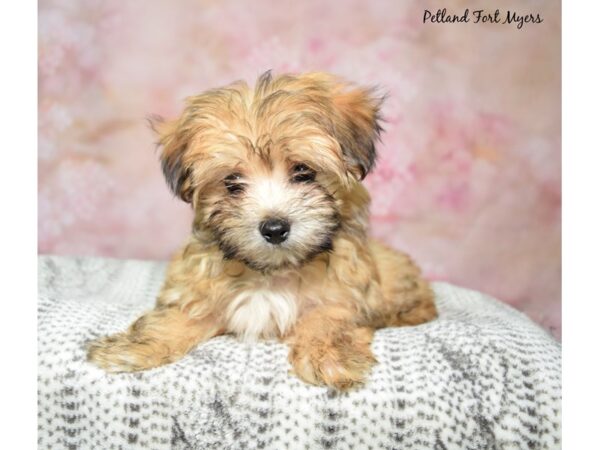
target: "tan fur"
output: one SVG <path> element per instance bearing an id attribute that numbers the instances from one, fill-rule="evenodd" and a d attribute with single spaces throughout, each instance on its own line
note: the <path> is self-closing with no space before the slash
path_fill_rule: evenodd
<path id="1" fill-rule="evenodd" d="M 89 347 L 89 360 L 109 371 L 137 371 L 178 360 L 199 343 L 224 332 L 248 339 L 276 337 L 290 343 L 290 361 L 296 374 L 305 381 L 345 389 L 363 382 L 375 360 L 369 348 L 375 329 L 389 326 L 418 325 L 437 317 L 431 289 L 408 256 L 367 239 L 369 195 L 360 182 L 373 166 L 375 141 L 380 130 L 377 121 L 380 102 L 368 89 L 359 88 L 329 75 L 319 74 L 262 76 L 253 90 L 241 82 L 190 98 L 182 116 L 173 122 L 155 121 L 154 126 L 161 138 L 163 171 L 174 193 L 194 207 L 195 217 L 191 239 L 173 259 L 155 309 L 139 319 L 126 332 L 95 341 Z M 281 245 L 266 244 L 257 229 L 262 220 L 273 216 L 286 218 L 291 224 L 289 238 Z M 294 177 L 301 162 L 315 178 L 300 182 Z"/>

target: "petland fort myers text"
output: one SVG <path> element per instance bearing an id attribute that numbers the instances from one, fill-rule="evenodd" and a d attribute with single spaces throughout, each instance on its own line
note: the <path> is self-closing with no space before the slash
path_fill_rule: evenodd
<path id="1" fill-rule="evenodd" d="M 471 11 L 467 8 L 460 14 L 451 13 L 444 8 L 436 11 L 424 10 L 423 17 L 423 23 L 437 24 L 458 23 L 471 23 L 478 24 L 482 23 L 493 24 L 512 25 L 521 30 L 526 24 L 539 24 L 543 22 L 543 18 L 537 13 L 519 13 L 515 11 L 507 10 L 503 12 L 498 9 L 492 12 L 487 10 L 481 9 Z"/>

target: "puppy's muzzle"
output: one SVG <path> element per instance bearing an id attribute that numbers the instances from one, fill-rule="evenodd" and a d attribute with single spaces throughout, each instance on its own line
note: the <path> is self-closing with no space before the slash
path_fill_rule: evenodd
<path id="1" fill-rule="evenodd" d="M 285 220 L 277 218 L 271 218 L 262 222 L 259 227 L 259 231 L 266 241 L 272 244 L 277 245 L 285 241 L 289 234 L 290 228 L 290 224 Z"/>

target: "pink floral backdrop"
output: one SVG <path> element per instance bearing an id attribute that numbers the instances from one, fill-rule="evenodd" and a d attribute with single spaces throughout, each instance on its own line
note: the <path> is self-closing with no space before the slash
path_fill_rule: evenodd
<path id="1" fill-rule="evenodd" d="M 98 255 L 128 258 L 167 258 L 189 233 L 191 215 L 187 205 L 174 199 L 163 182 L 152 135 L 143 118 L 153 112 L 172 118 L 180 111 L 183 97 L 242 78 L 251 81 L 268 68 L 277 72 L 319 70 L 331 71 L 361 83 L 379 85 L 390 94 L 383 111 L 386 122 L 377 169 L 366 180 L 372 196 L 372 234 L 413 255 L 430 277 L 482 290 L 516 306 L 560 337 L 561 321 L 561 240 L 560 1 L 499 1 L 495 7 L 542 15 L 542 24 L 526 24 L 521 30 L 509 24 L 422 24 L 423 10 L 442 7 L 461 13 L 466 9 L 491 8 L 487 1 L 327 1 L 222 1 L 41 0 L 39 4 L 39 253 Z"/>

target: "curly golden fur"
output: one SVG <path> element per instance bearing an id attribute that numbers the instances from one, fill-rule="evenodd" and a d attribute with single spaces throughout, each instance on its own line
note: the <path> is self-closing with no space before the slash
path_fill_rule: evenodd
<path id="1" fill-rule="evenodd" d="M 381 100 L 369 89 L 360 88 L 326 73 L 273 76 L 266 72 L 252 89 L 242 81 L 189 98 L 182 116 L 173 121 L 153 120 L 153 127 L 159 135 L 163 172 L 173 192 L 193 207 L 195 214 L 191 239 L 173 258 L 155 308 L 137 320 L 127 331 L 89 343 L 88 359 L 108 371 L 138 371 L 176 361 L 202 342 L 220 334 L 231 333 L 245 339 L 276 338 L 290 343 L 290 362 L 296 374 L 306 382 L 344 389 L 363 383 L 375 360 L 369 348 L 375 329 L 390 326 L 417 325 L 437 317 L 431 289 L 409 257 L 367 238 L 369 195 L 361 183 L 375 163 L 375 145 L 381 129 L 378 123 Z"/>

